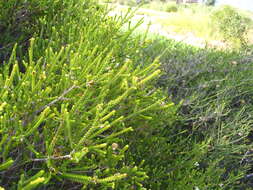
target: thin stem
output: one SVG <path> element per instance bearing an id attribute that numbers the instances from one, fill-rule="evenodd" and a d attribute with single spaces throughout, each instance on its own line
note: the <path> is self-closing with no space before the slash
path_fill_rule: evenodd
<path id="1" fill-rule="evenodd" d="M 53 157 L 53 156 L 46 158 L 35 159 L 31 159 L 31 161 L 36 162 L 41 162 L 49 160 L 58 160 L 67 159 L 71 159 L 72 158 L 71 155 L 63 155 L 65 156 Z"/>
<path id="2" fill-rule="evenodd" d="M 52 101 L 46 105 L 42 106 L 41 108 L 36 111 L 35 110 L 35 115 L 43 111 L 46 107 L 50 107 L 51 106 L 57 102 L 61 100 L 64 100 L 65 98 L 64 96 L 74 89 L 76 88 L 80 88 L 78 86 L 74 85 L 72 86 L 66 90 L 57 98 Z"/>

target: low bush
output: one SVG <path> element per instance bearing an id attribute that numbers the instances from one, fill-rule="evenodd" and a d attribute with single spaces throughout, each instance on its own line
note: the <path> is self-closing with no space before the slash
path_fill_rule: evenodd
<path id="1" fill-rule="evenodd" d="M 216 0 L 206 0 L 205 3 L 206 5 L 210 6 L 213 5 L 211 6 L 215 5 Z"/>
<path id="2" fill-rule="evenodd" d="M 18 31 L 18 35 L 30 38 L 27 44 L 28 48 L 20 49 L 20 41 L 15 38 L 10 41 L 12 50 L 9 54 L 9 59 L 5 58 L 4 63 L 0 68 L 0 99 L 0 187 L 7 189 L 68 189 L 72 188 L 81 189 L 127 189 L 134 188 L 143 189 L 142 181 L 147 177 L 145 171 L 138 167 L 125 156 L 128 146 L 125 134 L 142 127 L 150 127 L 156 123 L 151 116 L 170 112 L 172 118 L 176 111 L 173 103 L 148 83 L 159 76 L 158 62 L 140 66 L 135 61 L 136 52 L 143 42 L 137 38 L 129 40 L 133 29 L 129 29 L 126 33 L 120 32 L 120 28 L 127 21 L 127 17 L 115 18 L 109 18 L 104 8 L 90 1 L 70 0 L 51 1 L 43 0 L 34 2 L 37 6 L 31 5 L 31 10 L 49 5 L 46 9 L 42 9 L 41 16 L 36 15 L 35 29 L 25 34 L 22 30 Z M 17 0 L 5 7 L 11 10 L 15 7 L 19 9 L 19 1 Z M 55 15 L 54 9 L 60 5 L 60 11 Z M 7 28 L 13 28 L 15 23 L 10 22 Z M 17 50 L 21 51 L 22 56 L 17 56 Z M 20 5 L 22 10 L 24 5 Z M 1 44 L 5 39 L 1 39 Z"/>
<path id="3" fill-rule="evenodd" d="M 250 75 L 252 76 L 252 65 L 235 53 L 201 50 L 166 40 L 147 41 L 145 37 L 132 35 L 136 27 L 129 24 L 129 14 L 118 17 L 108 17 L 106 8 L 91 1 L 71 0 L 51 1 L 47 0 L 33 1 L 23 1 L 13 0 L 0 4 L 5 10 L 1 12 L 2 33 L 7 38 L 0 38 L 0 44 L 6 49 L 2 57 L 0 69 L 0 113 L 0 189 L 121 189 L 211 189 L 240 189 L 250 175 L 245 174 L 251 158 L 247 153 L 251 148 L 251 131 L 252 119 Z M 27 22 L 21 22 L 17 35 L 7 31 L 16 27 L 12 17 L 8 13 L 19 9 L 33 11 L 39 9 L 31 18 L 32 26 L 30 31 Z M 128 23 L 129 27 L 124 31 Z M 26 44 L 22 43 L 25 38 Z"/>
<path id="4" fill-rule="evenodd" d="M 122 5 L 124 5 L 132 7 L 136 6 L 140 3 L 142 3 L 142 1 L 130 0 L 127 1 L 123 0 L 117 0 L 116 2 Z"/>
<path id="5" fill-rule="evenodd" d="M 241 15 L 238 11 L 233 8 L 229 6 L 223 6 L 223 7 L 213 12 L 212 17 L 212 22 L 216 25 L 218 30 L 222 35 L 226 41 L 232 42 L 235 44 L 243 45 L 243 46 L 247 45 L 247 40 L 248 42 L 247 36 L 249 29 L 250 19 L 246 17 Z"/>
<path id="6" fill-rule="evenodd" d="M 63 7 L 67 4 L 59 1 L 52 4 L 51 2 L 46 0 L 42 1 L 37 1 L 33 0 L 29 1 L 23 0 L 18 1 L 16 0 L 12 0 L 8 1 L 0 1 L 0 30 L 1 34 L 0 39 L 0 49 L 1 47 L 0 56 L 0 64 L 10 56 L 10 53 L 15 43 L 18 43 L 19 45 L 17 49 L 18 56 L 23 56 L 20 54 L 26 52 L 29 43 L 29 39 L 31 38 L 34 33 L 42 32 L 38 27 L 39 22 L 43 19 L 45 19 L 44 16 L 49 20 L 57 19 L 55 18 L 59 16 L 57 15 L 64 10 Z M 48 13 L 47 10 L 51 10 Z"/>
<path id="7" fill-rule="evenodd" d="M 177 6 L 172 4 L 168 4 L 165 9 L 166 12 L 177 12 L 178 10 Z"/>
<path id="8" fill-rule="evenodd" d="M 164 73 L 160 78 L 157 85 L 167 91 L 169 96 L 176 102 L 183 101 L 179 110 L 179 116 L 181 119 L 181 123 L 174 124 L 173 130 L 176 125 L 179 131 L 174 132 L 175 138 L 165 130 L 154 136 L 153 149 L 150 150 L 155 158 L 149 162 L 148 167 L 155 163 L 151 170 L 155 171 L 152 176 L 149 172 L 153 185 L 153 189 L 163 189 L 167 186 L 173 189 L 192 189 L 194 185 L 200 189 L 239 189 L 249 187 L 252 181 L 250 177 L 252 162 L 252 158 L 249 152 L 252 147 L 252 106 L 251 102 L 252 92 L 251 78 L 252 72 L 252 57 L 250 52 L 240 51 L 241 52 L 225 51 L 225 52 L 209 49 L 199 49 L 169 40 L 160 39 L 153 39 L 151 45 L 144 49 L 144 55 L 151 55 L 147 58 L 152 60 L 159 52 L 163 52 L 160 59 Z M 178 144 L 177 149 L 173 148 L 173 153 L 161 154 L 166 161 L 164 163 L 156 156 L 159 155 L 154 149 L 166 152 L 164 147 L 174 145 L 167 139 L 171 139 Z M 171 164 L 172 170 L 168 175 L 168 164 Z M 197 170 L 189 168 L 195 164 L 198 165 Z M 176 160 L 170 159 L 174 152 Z M 187 154 L 179 154 L 184 151 Z M 156 176 L 163 176 L 160 179 Z M 170 174 L 174 176 L 167 177 Z M 163 141 L 161 137 L 165 137 Z"/>

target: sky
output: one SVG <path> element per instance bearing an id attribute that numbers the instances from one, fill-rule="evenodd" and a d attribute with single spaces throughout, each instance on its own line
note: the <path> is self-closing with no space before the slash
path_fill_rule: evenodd
<path id="1" fill-rule="evenodd" d="M 253 0 L 216 0 L 216 4 L 218 5 L 227 4 L 243 9 L 253 11 Z"/>

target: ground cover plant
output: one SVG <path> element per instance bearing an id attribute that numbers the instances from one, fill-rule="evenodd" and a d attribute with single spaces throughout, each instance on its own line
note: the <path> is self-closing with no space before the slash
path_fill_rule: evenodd
<path id="1" fill-rule="evenodd" d="M 219 9 L 212 13 L 212 22 L 217 25 L 218 30 L 224 38 L 226 41 L 231 42 L 240 46 L 244 46 L 248 44 L 248 37 L 249 29 L 251 21 L 248 17 L 244 16 L 241 14 L 235 9 L 229 6 L 223 6 L 223 7 Z"/>
<path id="2" fill-rule="evenodd" d="M 131 163 L 126 164 L 124 156 L 128 146 L 122 135 L 152 121 L 152 114 L 163 113 L 163 109 L 173 117 L 175 111 L 174 104 L 148 83 L 159 75 L 158 62 L 146 66 L 138 67 L 129 56 L 134 55 L 141 41 L 137 38 L 128 43 L 131 30 L 124 34 L 120 32 L 120 28 L 127 19 L 123 17 L 114 19 L 107 16 L 107 10 L 93 2 L 76 0 L 70 1 L 44 1 L 21 1 L 1 2 L 1 6 L 12 10 L 16 6 L 26 12 L 27 4 L 33 8 L 40 8 L 41 14 L 34 22 L 34 31 L 19 34 L 28 38 L 27 47 L 19 49 L 20 43 L 17 37 L 12 41 L 10 36 L 8 40 L 17 43 L 12 45 L 12 53 L 8 52 L 1 61 L 0 74 L 1 97 L 0 104 L 0 183 L 2 188 L 9 189 L 75 189 L 106 189 L 110 188 L 127 189 L 131 187 L 142 188 L 141 181 L 146 178 L 146 173 Z M 11 24 L 2 31 L 5 36 L 13 26 Z M 4 38 L 0 43 L 6 45 Z M 17 50 L 24 51 L 19 54 Z"/>
<path id="3" fill-rule="evenodd" d="M 191 134 L 191 138 L 197 140 L 209 139 L 210 143 L 204 159 L 200 162 L 200 166 L 209 165 L 209 162 L 215 163 L 214 159 L 218 159 L 216 167 L 223 167 L 225 172 L 223 177 L 232 172 L 236 172 L 243 171 L 245 166 L 249 167 L 246 174 L 242 174 L 241 179 L 236 183 L 225 188 L 221 187 L 223 183 L 220 183 L 220 187 L 215 187 L 218 189 L 250 189 L 252 182 L 250 175 L 252 171 L 251 166 L 252 162 L 251 158 L 252 136 L 252 107 L 251 103 L 252 91 L 251 79 L 252 73 L 252 50 L 232 50 L 220 51 L 213 49 L 200 49 L 179 43 L 159 37 L 152 39 L 152 45 L 145 49 L 145 55 L 150 55 L 149 58 L 154 58 L 157 53 L 163 51 L 163 55 L 160 57 L 165 73 L 159 80 L 157 85 L 162 87 L 167 91 L 169 96 L 176 102 L 183 101 L 179 112 L 182 117 L 181 127 Z M 199 188 L 212 189 L 216 189 L 210 182 L 205 186 L 203 185 Z"/>
<path id="4" fill-rule="evenodd" d="M 0 189 L 158 189 L 211 189 L 235 189 L 246 188 L 250 184 L 251 144 L 251 93 L 250 78 L 252 74 L 250 53 L 221 52 L 216 50 L 201 50 L 168 40 L 149 39 L 146 34 L 137 35 L 133 33 L 139 22 L 135 26 L 131 25 L 131 13 L 121 16 L 109 17 L 107 8 L 92 1 L 70 0 L 51 1 L 47 0 L 33 1 L 23 1 L 14 0 L 6 2 L 2 1 L 0 7 L 5 11 L 0 11 L 1 25 L 1 34 L 6 37 L 0 39 L 1 50 L 0 75 L 0 137 Z M 20 22 L 20 10 L 25 17 L 30 22 Z M 21 27 L 14 30 L 17 20 Z"/>

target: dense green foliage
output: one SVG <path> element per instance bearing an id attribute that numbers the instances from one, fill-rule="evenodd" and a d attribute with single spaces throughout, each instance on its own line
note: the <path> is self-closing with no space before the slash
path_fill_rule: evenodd
<path id="1" fill-rule="evenodd" d="M 172 4 L 168 4 L 165 9 L 167 13 L 168 12 L 177 12 L 178 11 L 178 7 L 176 5 Z"/>
<path id="2" fill-rule="evenodd" d="M 23 0 L 18 1 L 16 0 L 12 0 L 8 1 L 0 1 L 0 30 L 1 34 L 0 39 L 1 45 L 0 60 L 1 62 L 9 56 L 12 49 L 15 43 L 19 44 L 17 51 L 20 57 L 27 49 L 29 42 L 29 40 L 34 33 L 40 34 L 38 33 L 43 32 L 42 28 L 39 28 L 39 23 L 45 18 L 44 22 L 51 20 L 57 19 L 59 12 L 65 10 L 62 8 L 66 5 L 60 1 L 54 2 L 56 3 L 51 3 L 51 1 L 37 1 L 33 0 L 29 1 Z"/>
<path id="3" fill-rule="evenodd" d="M 7 189 L 38 189 L 40 185 L 42 188 L 53 189 L 57 188 L 68 189 L 73 186 L 80 189 L 93 188 L 105 189 L 109 188 L 128 189 L 132 186 L 142 187 L 141 181 L 146 178 L 146 174 L 135 166 L 133 162 L 126 162 L 124 155 L 128 148 L 127 143 L 122 134 L 133 131 L 136 127 L 144 127 L 155 123 L 151 116 L 165 113 L 174 116 L 174 105 L 163 95 L 152 86 L 148 85 L 149 81 L 157 77 L 160 72 L 156 61 L 145 66 L 137 65 L 134 55 L 142 43 L 141 39 L 129 39 L 131 28 L 127 33 L 121 34 L 120 29 L 128 18 L 109 18 L 104 8 L 88 1 L 48 1 L 44 0 L 36 2 L 23 2 L 29 4 L 28 8 L 35 6 L 43 8 L 41 15 L 36 18 L 34 29 L 27 34 L 20 30 L 20 36 L 32 37 L 29 41 L 28 45 L 18 57 L 16 53 L 20 46 L 18 38 L 13 40 L 10 36 L 0 40 L 1 44 L 5 45 L 5 39 L 19 43 L 11 46 L 13 49 L 9 59 L 5 58 L 0 68 L 0 98 L 0 184 Z M 21 6 L 26 12 L 26 8 L 17 1 L 7 7 L 12 10 L 13 6 Z M 61 11 L 54 15 L 55 7 Z M 11 22 L 8 28 L 14 27 Z M 5 29 L 3 35 L 9 32 Z"/>
<path id="4" fill-rule="evenodd" d="M 247 174 L 251 157 L 247 152 L 251 149 L 252 139 L 252 87 L 251 83 L 252 63 L 251 52 L 222 52 L 215 50 L 202 50 L 164 39 L 147 39 L 146 34 L 132 35 L 139 22 L 134 27 L 130 23 L 130 12 L 124 16 L 109 17 L 106 7 L 89 0 L 64 0 L 52 1 L 48 0 L 30 1 L 11 0 L 0 2 L 0 45 L 2 49 L 0 61 L 0 133 L 0 188 L 25 190 L 32 189 L 158 189 L 189 190 L 196 189 L 221 190 L 246 188 L 250 183 Z"/>
<path id="5" fill-rule="evenodd" d="M 151 59 L 161 52 L 164 52 L 160 58 L 165 74 L 160 78 L 157 85 L 162 87 L 175 102 L 181 102 L 183 99 L 182 105 L 179 111 L 182 120 L 177 129 L 185 133 L 181 136 L 189 138 L 179 140 L 177 149 L 189 153 L 184 155 L 191 157 L 180 162 L 180 158 L 178 155 L 175 162 L 179 161 L 182 168 L 178 167 L 180 172 L 184 171 L 185 180 L 179 176 L 173 178 L 177 186 L 172 186 L 176 189 L 192 189 L 189 183 L 197 185 L 201 189 L 246 189 L 252 183 L 252 179 L 247 177 L 244 173 L 247 167 L 252 167 L 252 156 L 249 152 L 252 147 L 252 116 L 253 112 L 251 99 L 253 90 L 251 85 L 252 79 L 252 52 L 243 50 L 238 52 L 228 51 L 224 52 L 210 49 L 199 49 L 169 40 L 154 38 L 150 46 L 145 49 L 145 54 Z M 190 173 L 188 177 L 187 172 L 191 171 L 188 167 L 192 165 L 195 160 L 205 172 L 196 174 Z M 156 159 L 156 165 L 162 176 L 168 174 L 161 168 L 165 168 L 169 161 L 163 163 L 162 160 Z M 209 147 L 206 149 L 202 147 L 203 152 L 200 153 L 200 146 L 196 149 L 192 148 L 201 142 Z M 164 178 L 158 181 L 164 185 L 162 189 L 172 184 Z M 229 180 L 227 175 L 233 175 L 234 173 L 240 180 L 235 183 L 235 177 Z M 220 181 L 215 181 L 219 175 L 224 177 Z M 188 188 L 180 186 L 179 181 Z M 186 151 L 187 145 L 190 147 L 190 151 Z M 204 143 L 207 139 L 209 143 Z M 156 175 L 152 177 L 156 180 Z M 252 169 L 247 171 L 251 173 Z M 191 152 L 195 153 L 191 156 Z M 229 181 L 222 181 L 225 179 Z M 193 182 L 190 180 L 197 180 Z"/>
<path id="6" fill-rule="evenodd" d="M 217 25 L 218 30 L 223 36 L 226 41 L 231 41 L 236 44 L 236 43 L 240 45 L 246 45 L 247 43 L 247 35 L 249 31 L 250 19 L 242 15 L 236 10 L 233 8 L 229 6 L 224 6 L 219 9 L 215 11 L 214 12 L 212 16 L 212 20 L 215 25 Z"/>

